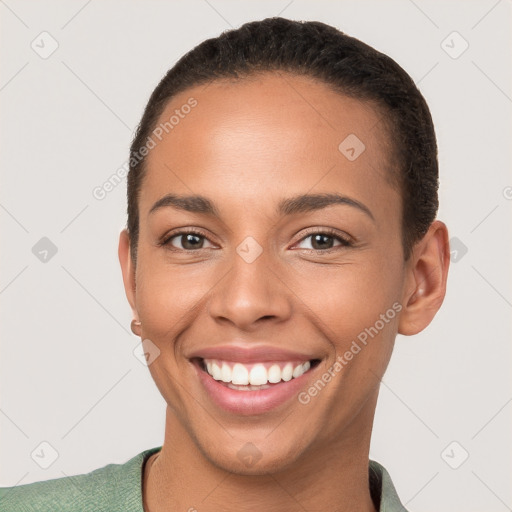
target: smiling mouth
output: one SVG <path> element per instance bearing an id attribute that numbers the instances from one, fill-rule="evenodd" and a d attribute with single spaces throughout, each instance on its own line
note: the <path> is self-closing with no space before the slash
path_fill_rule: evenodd
<path id="1" fill-rule="evenodd" d="M 257 362 L 249 364 L 232 361 L 228 361 L 216 359 L 207 359 L 198 357 L 193 359 L 193 363 L 217 382 L 231 389 L 239 391 L 255 391 L 267 389 L 290 381 L 298 378 L 312 370 L 320 363 L 320 359 L 312 359 L 308 361 L 273 361 Z"/>

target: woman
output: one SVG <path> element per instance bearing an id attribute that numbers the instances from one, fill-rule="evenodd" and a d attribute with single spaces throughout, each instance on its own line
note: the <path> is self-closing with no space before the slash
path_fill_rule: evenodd
<path id="1" fill-rule="evenodd" d="M 325 24 L 273 18 L 247 24 L 202 43 L 182 58 L 164 77 L 150 98 L 131 147 L 128 183 L 128 226 L 120 235 L 119 254 L 126 294 L 134 316 L 132 331 L 141 338 L 151 375 L 167 403 L 166 428 L 163 446 L 146 450 L 122 465 L 109 465 L 91 473 L 0 490 L 0 510 L 219 511 L 266 510 L 404 511 L 387 470 L 369 457 L 370 440 L 380 381 L 388 365 L 397 333 L 412 336 L 429 325 L 444 299 L 449 260 L 447 227 L 436 218 L 438 178 L 436 138 L 428 107 L 410 77 L 390 58 Z"/>

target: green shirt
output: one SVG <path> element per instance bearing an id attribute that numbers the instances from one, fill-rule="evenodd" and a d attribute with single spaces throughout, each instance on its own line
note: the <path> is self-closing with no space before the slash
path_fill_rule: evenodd
<path id="1" fill-rule="evenodd" d="M 144 462 L 154 453 L 161 450 L 160 446 L 142 452 L 123 464 L 110 464 L 86 474 L 66 477 L 12 487 L 0 488 L 0 512 L 144 512 L 142 501 L 142 482 Z M 369 483 L 372 497 L 380 512 L 407 512 L 399 500 L 389 474 L 383 466 L 370 459 Z"/>

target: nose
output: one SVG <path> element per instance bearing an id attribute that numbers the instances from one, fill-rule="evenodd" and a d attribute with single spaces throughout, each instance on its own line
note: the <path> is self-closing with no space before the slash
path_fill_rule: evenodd
<path id="1" fill-rule="evenodd" d="M 289 318 L 292 310 L 291 293 L 279 277 L 277 271 L 270 267 L 264 253 L 255 260 L 249 263 L 236 254 L 231 268 L 215 287 L 214 292 L 210 299 L 209 312 L 212 318 L 218 323 L 230 323 L 241 330 L 248 331 L 253 330 L 263 322 L 272 322 L 279 323 Z"/>

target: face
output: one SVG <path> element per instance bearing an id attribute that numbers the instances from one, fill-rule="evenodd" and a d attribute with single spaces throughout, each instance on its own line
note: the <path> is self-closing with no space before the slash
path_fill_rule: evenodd
<path id="1" fill-rule="evenodd" d="M 205 458 L 220 467 L 244 473 L 273 471 L 327 450 L 370 430 L 380 379 L 388 363 L 397 331 L 406 272 L 401 241 L 401 196 L 391 183 L 386 133 L 374 107 L 344 96 L 311 79 L 282 74 L 267 74 L 249 79 L 219 82 L 187 90 L 170 101 L 159 122 L 165 123 L 178 109 L 179 119 L 150 152 L 139 201 L 140 227 L 136 268 L 125 265 L 124 272 L 133 276 L 134 286 L 127 285 L 128 296 L 142 327 L 141 337 L 157 356 L 148 367 L 174 418 L 181 424 Z M 230 373 L 234 382 L 268 382 L 260 388 L 233 389 L 224 381 Z M 256 466 L 248 465 L 244 455 L 253 451 L 260 460 Z M 183 196 L 202 196 L 202 200 L 182 201 Z M 198 103 L 192 108 L 183 108 L 192 98 Z M 297 376 L 289 379 L 289 363 Z M 279 382 L 269 382 L 271 372 Z"/>

